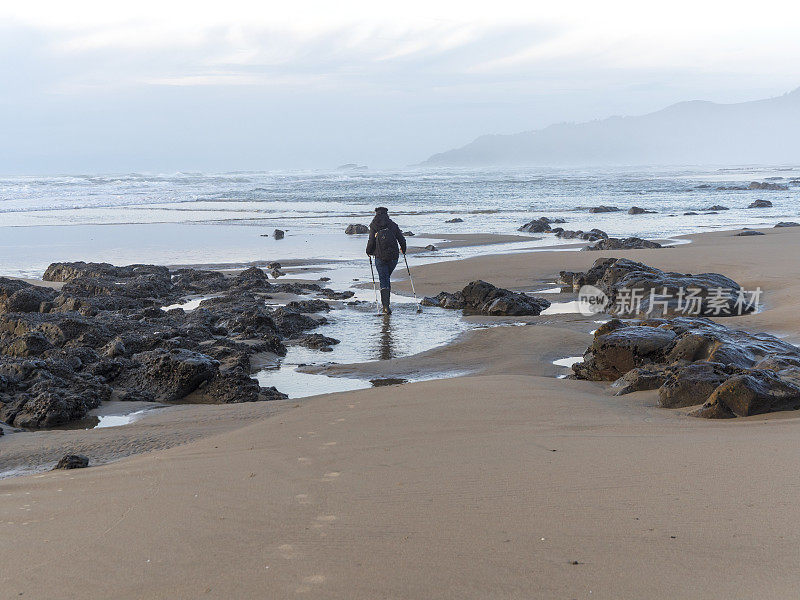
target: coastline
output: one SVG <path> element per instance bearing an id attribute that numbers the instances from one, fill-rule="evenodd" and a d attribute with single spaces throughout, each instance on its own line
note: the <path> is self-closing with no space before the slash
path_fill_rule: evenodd
<path id="1" fill-rule="evenodd" d="M 799 482 L 794 473 L 794 442 L 800 417 L 790 412 L 718 422 L 689 418 L 681 412 L 658 408 L 653 391 L 612 398 L 602 383 L 558 380 L 553 360 L 583 352 L 590 341 L 591 318 L 573 314 L 523 318 L 527 326 L 474 329 L 450 344 L 416 355 L 377 363 L 333 366 L 330 372 L 390 375 L 460 367 L 468 376 L 269 403 L 178 407 L 111 431 L 56 432 L 62 440 L 124 435 L 149 453 L 79 472 L 49 473 L 0 481 L 0 522 L 16 544 L 1 551 L 3 588 L 51 597 L 80 584 L 76 577 L 102 556 L 120 597 L 294 595 L 329 598 L 422 597 L 431 589 L 449 589 L 449 597 L 483 598 L 502 589 L 505 597 L 550 597 L 555 593 L 595 597 L 714 597 L 752 595 L 787 597 L 800 583 L 793 540 L 799 532 L 790 501 Z M 799 229 L 768 229 L 765 236 L 742 238 L 727 230 L 686 236 L 693 242 L 664 250 L 580 252 L 554 250 L 482 256 L 416 266 L 413 271 L 418 295 L 456 290 L 477 277 L 514 290 L 536 289 L 554 281 L 560 270 L 583 270 L 601 256 L 622 256 L 668 270 L 687 272 L 718 271 L 749 288 L 762 287 L 766 311 L 725 321 L 732 326 L 775 333 L 797 343 L 800 265 L 775 256 L 800 256 Z M 192 425 L 169 445 L 166 434 L 179 421 Z M 105 597 L 109 587 L 82 587 L 84 598 Z M 195 517 L 215 514 L 203 529 L 192 526 Z M 66 561 L 68 543 L 86 550 Z M 407 281 L 398 281 L 398 291 L 411 292 Z M 482 318 L 482 324 L 497 324 L 502 318 Z M 225 558 L 208 556 L 208 546 Z"/>

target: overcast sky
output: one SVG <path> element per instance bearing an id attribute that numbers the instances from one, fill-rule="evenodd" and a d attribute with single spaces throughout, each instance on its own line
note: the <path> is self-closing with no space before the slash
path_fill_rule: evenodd
<path id="1" fill-rule="evenodd" d="M 279 2 L 179 2 L 140 0 L 123 9 L 122 2 L 43 2 L 12 0 L 0 4 L 0 172 L 10 174 L 330 168 L 349 161 L 376 167 L 401 167 L 488 133 L 509 133 L 539 128 L 555 122 L 588 120 L 618 114 L 642 114 L 688 98 L 735 102 L 778 95 L 800 86 L 800 37 L 797 33 L 800 9 L 788 2 L 764 0 L 744 8 L 729 2 L 567 2 L 437 2 L 433 0 L 390 3 L 371 1 Z"/>

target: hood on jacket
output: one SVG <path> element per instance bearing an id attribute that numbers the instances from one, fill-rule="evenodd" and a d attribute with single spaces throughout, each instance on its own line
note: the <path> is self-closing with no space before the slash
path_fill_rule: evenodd
<path id="1" fill-rule="evenodd" d="M 392 222 L 388 215 L 388 211 L 385 209 L 379 212 L 376 209 L 376 214 L 371 223 L 369 227 L 375 231 L 386 227 Z"/>

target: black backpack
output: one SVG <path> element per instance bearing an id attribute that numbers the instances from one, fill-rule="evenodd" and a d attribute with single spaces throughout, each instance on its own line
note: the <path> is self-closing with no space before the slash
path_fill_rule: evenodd
<path id="1" fill-rule="evenodd" d="M 376 231 L 375 238 L 376 244 L 375 253 L 376 257 L 382 260 L 389 261 L 397 259 L 399 255 L 397 237 L 390 227 L 385 227 Z"/>

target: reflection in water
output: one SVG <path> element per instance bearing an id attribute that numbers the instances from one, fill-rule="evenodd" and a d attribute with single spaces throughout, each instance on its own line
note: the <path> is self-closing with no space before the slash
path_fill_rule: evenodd
<path id="1" fill-rule="evenodd" d="M 395 357 L 393 351 L 394 345 L 391 315 L 384 315 L 382 321 L 379 342 L 378 360 L 388 360 Z"/>

